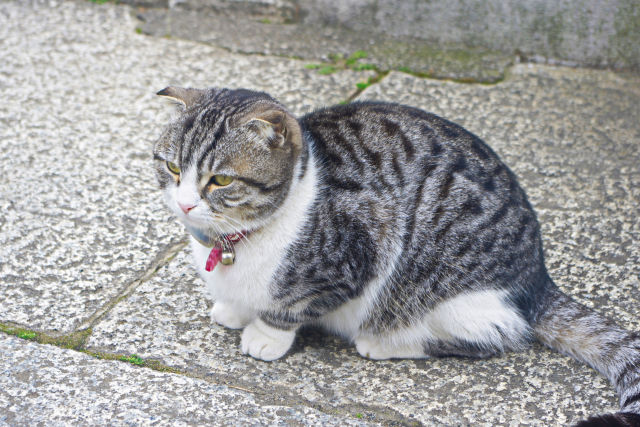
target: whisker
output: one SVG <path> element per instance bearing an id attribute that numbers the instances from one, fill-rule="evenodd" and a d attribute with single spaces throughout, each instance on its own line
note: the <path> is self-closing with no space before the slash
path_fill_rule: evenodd
<path id="1" fill-rule="evenodd" d="M 242 234 L 243 230 L 242 224 L 238 221 L 234 219 L 227 216 L 223 215 L 223 221 L 237 233 Z M 251 244 L 251 248 L 255 248 L 255 245 L 251 242 L 250 242 L 248 238 L 243 238 L 239 241 L 246 247 L 247 247 Z M 234 222 L 240 226 L 240 228 L 239 228 L 232 223 Z"/>

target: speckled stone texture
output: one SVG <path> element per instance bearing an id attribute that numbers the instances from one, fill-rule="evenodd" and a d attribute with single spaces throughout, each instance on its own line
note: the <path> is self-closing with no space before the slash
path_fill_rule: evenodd
<path id="1" fill-rule="evenodd" d="M 0 211 L 0 322 L 11 322 L 54 333 L 67 333 L 77 328 L 103 305 L 120 294 L 127 285 L 137 279 L 167 247 L 184 237 L 183 230 L 170 217 L 157 190 L 150 159 L 151 147 L 173 108 L 153 94 L 167 85 L 245 87 L 273 92 L 297 114 L 345 99 L 355 91 L 355 83 L 366 79 L 370 73 L 341 72 L 325 77 L 304 68 L 305 63 L 289 59 L 238 55 L 195 43 L 137 35 L 130 8 L 77 2 L 1 2 L 0 13 Z"/>
<path id="2" fill-rule="evenodd" d="M 102 361 L 77 352 L 30 343 L 20 339 L 0 334 L 0 425 L 126 425 L 130 426 L 245 425 L 259 426 L 272 425 L 315 425 L 319 426 L 372 425 L 356 418 L 327 415 L 311 408 L 299 406 L 286 407 L 262 402 L 259 396 L 222 385 L 181 375 L 153 371 L 118 362 Z"/>
<path id="3" fill-rule="evenodd" d="M 180 374 L 164 373 L 0 335 L 0 425 L 65 424 L 167 425 L 308 424 L 328 425 L 358 423 L 491 426 L 500 425 L 566 425 L 593 414 L 617 410 L 617 401 L 611 386 L 589 368 L 537 345 L 525 352 L 487 360 L 451 359 L 371 361 L 360 358 L 352 345 L 314 329 L 302 329 L 287 357 L 267 364 L 239 353 L 240 333 L 210 324 L 210 302 L 191 266 L 189 250 L 175 245 L 185 234 L 166 211 L 152 173 L 150 148 L 172 110 L 153 93 L 168 85 L 250 87 L 268 91 L 298 113 L 346 99 L 354 93 L 355 84 L 372 74 L 343 71 L 326 77 L 304 68 L 305 62 L 291 59 L 235 54 L 198 43 L 136 35 L 132 8 L 110 4 L 98 6 L 85 1 L 53 3 L 0 1 L 0 321 L 55 335 L 92 326 L 91 336 L 80 346 L 91 351 L 137 355 L 179 370 Z M 559 286 L 579 301 L 610 316 L 629 329 L 640 329 L 640 79 L 601 71 L 518 65 L 497 86 L 467 85 L 419 78 L 394 72 L 364 91 L 359 98 L 389 100 L 417 106 L 458 122 L 488 142 L 519 177 L 540 217 L 549 270 Z"/>
<path id="4" fill-rule="evenodd" d="M 565 425 L 595 413 L 615 411 L 617 404 L 612 387 L 592 369 L 537 345 L 527 352 L 487 360 L 449 359 L 372 362 L 359 357 L 351 345 L 311 329 L 300 332 L 293 350 L 283 359 L 268 364 L 243 356 L 238 349 L 240 333 L 209 324 L 208 313 L 210 306 L 189 263 L 187 249 L 99 322 L 88 342 L 93 349 L 137 354 L 229 384 L 236 384 L 287 399 L 305 398 L 314 404 L 342 411 L 354 408 L 377 419 L 450 425 Z M 551 274 L 561 287 L 580 301 L 596 308 L 630 329 L 640 330 L 639 254 L 640 230 L 637 218 L 640 182 L 637 119 L 640 100 L 637 81 L 623 79 L 611 73 L 523 65 L 515 68 L 509 80 L 496 86 L 476 86 L 420 79 L 395 72 L 363 93 L 362 98 L 393 100 L 425 108 L 456 121 L 485 139 L 517 173 L 540 215 Z"/>

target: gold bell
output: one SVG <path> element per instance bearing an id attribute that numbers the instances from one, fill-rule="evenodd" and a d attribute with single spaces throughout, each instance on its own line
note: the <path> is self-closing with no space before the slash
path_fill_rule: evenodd
<path id="1" fill-rule="evenodd" d="M 224 265 L 230 265 L 234 263 L 235 255 L 233 251 L 228 251 L 224 250 L 221 255 L 221 263 Z"/>
<path id="2" fill-rule="evenodd" d="M 221 258 L 220 262 L 224 265 L 233 265 L 235 258 L 235 252 L 234 248 L 233 243 L 226 239 L 222 239 L 222 251 Z"/>

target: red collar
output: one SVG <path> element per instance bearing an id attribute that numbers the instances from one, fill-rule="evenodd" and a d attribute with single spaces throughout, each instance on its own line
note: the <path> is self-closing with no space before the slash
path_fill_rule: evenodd
<path id="1" fill-rule="evenodd" d="M 231 234 L 228 234 L 221 237 L 231 242 L 232 243 L 236 243 L 247 236 L 250 233 L 244 229 L 243 231 Z"/>
<path id="2" fill-rule="evenodd" d="M 209 272 L 213 270 L 217 265 L 219 261 L 224 265 L 233 265 L 235 258 L 235 253 L 234 244 L 238 242 L 249 234 L 248 230 L 220 236 L 214 243 L 205 265 L 205 270 Z"/>

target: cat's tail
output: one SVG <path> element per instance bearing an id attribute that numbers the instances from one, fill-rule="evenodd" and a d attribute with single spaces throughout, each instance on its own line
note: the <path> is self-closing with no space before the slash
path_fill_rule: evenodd
<path id="1" fill-rule="evenodd" d="M 552 282 L 544 299 L 542 308 L 534 320 L 533 325 L 536 336 L 541 342 L 558 351 L 571 356 L 589 365 L 607 378 L 615 387 L 619 395 L 621 408 L 619 413 L 593 417 L 577 425 L 581 427 L 594 426 L 640 426 L 640 334 L 630 332 L 618 326 L 611 320 L 576 302 L 557 288 Z"/>

